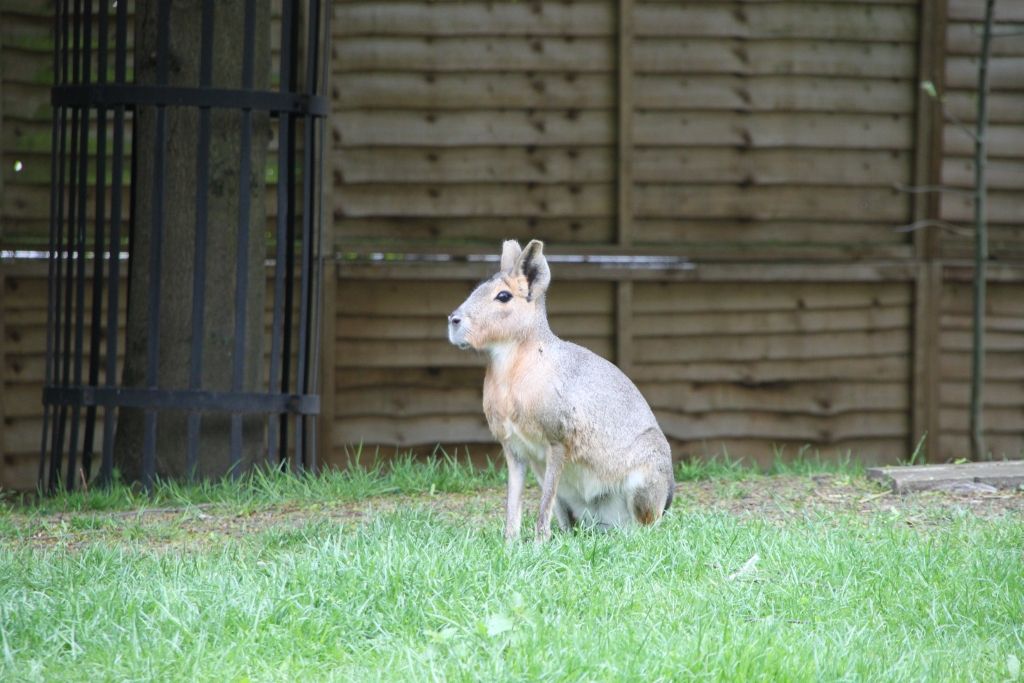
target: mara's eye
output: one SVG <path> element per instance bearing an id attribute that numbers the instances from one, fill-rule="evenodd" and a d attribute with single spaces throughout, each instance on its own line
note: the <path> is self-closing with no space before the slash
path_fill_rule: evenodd
<path id="1" fill-rule="evenodd" d="M 513 297 L 511 293 L 507 291 L 501 291 L 496 295 L 495 299 L 502 303 L 506 303 L 510 301 Z"/>

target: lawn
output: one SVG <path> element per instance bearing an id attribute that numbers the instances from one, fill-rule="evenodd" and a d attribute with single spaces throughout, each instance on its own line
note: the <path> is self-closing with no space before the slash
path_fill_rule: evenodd
<path id="1" fill-rule="evenodd" d="M 501 538 L 501 470 L 475 472 L 453 461 L 427 466 L 404 460 L 394 472 L 358 470 L 314 480 L 265 475 L 253 481 L 196 488 L 164 486 L 150 500 L 123 489 L 50 499 L 36 504 L 7 503 L 0 515 L 0 680 L 55 680 L 487 680 L 1008 680 L 1019 676 L 1024 654 L 1024 493 L 960 496 L 933 493 L 900 499 L 865 481 L 855 467 L 790 469 L 769 478 L 732 466 L 684 468 L 675 507 L 656 527 L 628 532 L 557 534 L 551 543 L 506 545 Z"/>

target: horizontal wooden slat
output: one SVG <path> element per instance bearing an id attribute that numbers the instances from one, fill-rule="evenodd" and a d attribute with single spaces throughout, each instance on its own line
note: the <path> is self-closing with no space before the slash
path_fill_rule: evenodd
<path id="1" fill-rule="evenodd" d="M 337 415 L 340 420 L 345 421 L 355 418 L 375 416 L 394 419 L 436 415 L 473 415 L 479 412 L 482 416 L 482 389 L 478 386 L 458 389 L 439 389 L 407 388 L 397 391 L 392 388 L 364 388 L 356 390 L 342 390 L 336 394 Z"/>
<path id="2" fill-rule="evenodd" d="M 444 316 L 417 317 L 409 316 L 363 315 L 359 316 L 345 315 L 338 319 L 336 325 L 338 339 L 402 339 L 415 340 L 445 338 L 447 333 L 447 320 Z M 553 330 L 558 334 L 564 336 L 607 336 L 612 334 L 613 323 L 610 315 L 581 315 L 564 314 L 551 317 L 550 322 Z"/>
<path id="3" fill-rule="evenodd" d="M 1024 91 L 1008 92 L 990 92 L 987 103 L 988 120 L 990 124 L 997 124 L 1022 125 L 1020 113 L 1024 108 Z M 977 103 L 973 90 L 962 89 L 947 91 L 943 103 L 944 111 L 952 118 L 956 119 L 973 129 L 977 108 Z"/>
<path id="4" fill-rule="evenodd" d="M 634 61 L 637 72 L 746 75 L 761 74 L 786 75 L 790 74 L 876 78 L 914 78 L 916 53 L 911 46 L 886 43 L 849 43 L 820 40 L 789 41 L 785 40 L 759 41 L 714 38 L 694 39 L 664 38 L 646 38 L 635 41 Z"/>
<path id="5" fill-rule="evenodd" d="M 980 54 L 982 28 L 980 23 L 950 22 L 947 27 L 946 38 L 946 49 L 948 55 L 963 55 L 970 56 Z M 1019 33 L 1015 35 L 1001 35 L 991 42 L 991 55 L 996 56 L 1019 56 L 1024 55 L 1024 34 Z M 1019 32 L 1020 26 L 1001 26 L 997 24 L 994 30 L 1005 34 Z"/>
<path id="6" fill-rule="evenodd" d="M 597 36 L 610 34 L 614 25 L 612 9 L 607 3 L 587 0 L 571 3 L 496 3 L 479 1 L 463 2 L 446 1 L 426 3 L 402 0 L 395 0 L 386 3 L 349 1 L 335 4 L 331 24 L 335 39 L 351 36 L 384 35 L 390 36 L 403 35 L 470 36 L 477 35 L 550 35 Z"/>
<path id="7" fill-rule="evenodd" d="M 1024 298 L 1020 294 L 1020 285 L 1016 280 L 1009 283 L 990 283 L 987 289 L 986 308 L 986 314 L 1009 317 L 1024 318 Z M 973 310 L 973 283 L 970 281 L 946 282 L 942 294 L 942 310 L 944 314 L 970 315 Z"/>
<path id="8" fill-rule="evenodd" d="M 986 352 L 984 375 L 986 382 L 993 381 L 1024 381 L 1024 365 L 1020 361 L 1020 353 L 1004 353 Z M 945 381 L 971 380 L 971 352 L 943 351 L 940 355 L 941 375 Z"/>
<path id="9" fill-rule="evenodd" d="M 767 334 L 740 336 L 726 336 L 716 335 L 686 338 L 685 344 L 675 337 L 636 338 L 634 342 L 637 363 L 678 363 L 739 360 L 746 361 L 811 359 L 816 358 L 856 358 L 906 354 L 910 347 L 910 337 L 906 330 L 870 330 L 835 333 Z"/>
<path id="10" fill-rule="evenodd" d="M 987 450 L 997 458 L 1019 459 L 1024 456 L 1024 437 L 1016 434 L 986 434 L 985 442 Z M 944 432 L 940 444 L 942 460 L 951 461 L 962 458 L 971 458 L 971 451 L 970 438 L 966 430 L 961 433 Z"/>
<path id="11" fill-rule="evenodd" d="M 823 283 L 813 285 L 779 281 L 771 287 L 747 286 L 739 287 L 734 283 L 640 283 L 634 284 L 634 310 L 641 313 L 700 312 L 740 311 L 744 312 L 864 309 L 881 306 L 910 305 L 912 291 L 904 285 L 886 285 Z"/>
<path id="12" fill-rule="evenodd" d="M 812 112 L 891 113 L 904 114 L 912 112 L 914 103 L 914 85 L 911 81 L 853 78 L 793 76 L 761 76 L 641 75 L 634 80 L 635 107 L 643 109 L 662 109 Z"/>
<path id="13" fill-rule="evenodd" d="M 416 281 L 392 281 L 344 280 L 337 293 L 337 309 L 348 315 L 394 315 L 437 316 L 440 321 L 457 307 L 475 288 L 476 283 L 472 281 L 445 281 L 443 271 L 438 271 L 429 288 Z M 562 312 L 575 315 L 612 312 L 612 286 L 606 283 L 557 282 L 557 274 L 546 302 L 553 319 Z M 488 269 L 497 272 L 497 263 Z"/>
<path id="14" fill-rule="evenodd" d="M 736 217 L 748 220 L 841 220 L 854 214 L 861 220 L 888 222 L 895 226 L 906 221 L 909 216 L 910 202 L 908 196 L 893 189 L 853 189 L 830 187 L 811 188 L 796 186 L 764 187 L 746 187 L 675 185 L 640 185 L 634 191 L 637 217 L 668 217 L 717 218 Z"/>
<path id="15" fill-rule="evenodd" d="M 994 223 L 1006 223 L 1018 226 L 1018 229 L 1024 229 L 1024 193 L 1017 191 L 1000 191 L 992 190 L 987 193 L 987 220 Z M 950 221 L 973 225 L 974 215 L 974 201 L 970 195 L 958 193 L 944 193 L 940 200 L 940 213 L 943 218 Z"/>
<path id="16" fill-rule="evenodd" d="M 996 125 L 987 126 L 987 147 L 990 158 L 997 159 L 1007 158 L 1018 159 L 1024 157 L 1024 125 Z M 944 152 L 947 157 L 966 157 L 973 156 L 973 138 L 957 127 L 952 125 L 948 125 L 944 128 L 943 135 Z"/>
<path id="17" fill-rule="evenodd" d="M 889 186 L 910 180 L 910 158 L 907 153 L 877 150 L 757 149 L 736 149 L 727 147 L 683 149 L 658 146 L 642 147 L 634 149 L 635 178 L 639 182 L 731 183 L 747 186 L 786 185 L 804 185 Z"/>
<path id="18" fill-rule="evenodd" d="M 1019 158 L 988 159 L 985 168 L 986 184 L 990 190 L 1024 190 L 1024 157 Z M 942 180 L 944 185 L 972 189 L 974 185 L 974 158 L 947 156 L 943 159 L 942 170 Z"/>
<path id="19" fill-rule="evenodd" d="M 789 360 L 718 362 L 714 361 L 670 364 L 636 364 L 630 374 L 638 381 L 695 381 L 699 382 L 720 381 L 742 382 L 750 384 L 786 381 L 843 381 L 852 379 L 869 382 L 877 381 L 888 382 L 896 378 L 909 378 L 910 361 L 908 356 L 882 356 L 857 358 L 818 358 Z"/>
<path id="20" fill-rule="evenodd" d="M 398 367 L 451 366 L 455 367 L 480 366 L 485 363 L 485 356 L 473 351 L 462 351 L 451 345 L 445 337 L 435 340 L 421 340 L 413 342 L 388 340 L 356 341 L 347 340 L 338 346 L 337 353 L 342 364 L 370 367 Z M 605 358 L 612 357 L 612 342 L 607 338 L 593 337 L 573 340 Z"/>
<path id="21" fill-rule="evenodd" d="M 331 89 L 334 111 L 368 109 L 426 109 L 457 110 L 479 108 L 490 109 L 503 107 L 521 109 L 610 109 L 613 105 L 613 82 L 608 74 L 585 75 L 567 74 L 474 74 L 390 73 L 344 74 L 333 79 Z"/>
<path id="22" fill-rule="evenodd" d="M 670 438 L 695 440 L 706 439 L 727 438 L 740 433 L 749 438 L 794 440 L 809 442 L 829 442 L 860 438 L 901 438 L 907 435 L 908 417 L 900 411 L 862 412 L 832 416 L 826 419 L 800 415 L 782 415 L 758 412 L 732 413 L 715 413 L 695 415 L 658 411 L 656 415 L 660 426 Z"/>
<path id="23" fill-rule="evenodd" d="M 989 67 L 989 80 L 990 88 L 995 91 L 1019 91 L 1024 90 L 1024 56 L 999 56 L 990 58 Z M 952 89 L 972 89 L 976 87 L 978 76 L 978 66 L 976 58 L 971 57 L 949 56 L 946 61 L 946 87 Z"/>
<path id="24" fill-rule="evenodd" d="M 897 233 L 890 224 L 849 223 L 834 219 L 826 221 L 802 221 L 742 220 L 738 217 L 714 220 L 686 218 L 675 219 L 639 219 L 634 222 L 639 242 L 652 243 L 696 245 L 707 243 L 735 249 L 757 248 L 763 256 L 771 255 L 773 249 L 783 245 L 807 248 L 817 245 L 826 248 L 838 248 L 843 245 L 851 247 L 842 252 L 853 256 L 869 254 L 872 246 L 890 245 L 898 249 L 910 248 L 906 233 Z"/>
<path id="25" fill-rule="evenodd" d="M 760 386 L 734 382 L 642 382 L 637 386 L 656 411 L 681 412 L 688 414 L 763 412 L 825 417 L 860 411 L 865 412 L 879 411 L 900 412 L 908 407 L 909 395 L 904 384 L 898 381 L 886 383 L 830 382 L 783 382 Z"/>
<path id="26" fill-rule="evenodd" d="M 439 434 L 452 443 L 494 443 L 481 410 L 480 415 L 454 415 L 410 417 L 398 419 L 383 417 L 368 417 L 340 420 L 334 423 L 331 430 L 332 442 L 337 446 L 361 444 L 373 444 L 404 447 L 425 444 L 437 444 Z"/>
<path id="27" fill-rule="evenodd" d="M 991 435 L 1001 434 L 1024 437 L 1024 404 L 1014 406 L 987 406 L 983 413 L 983 420 L 985 435 Z M 940 418 L 948 433 L 952 435 L 968 433 L 969 413 L 967 406 L 961 407 L 943 407 L 940 411 Z"/>
<path id="28" fill-rule="evenodd" d="M 773 147 L 833 149 L 837 148 L 906 150 L 911 148 L 912 134 L 911 118 L 905 116 L 808 113 L 765 113 L 755 115 L 736 113 L 638 111 L 635 115 L 635 140 L 638 145 L 724 146 L 747 148 L 769 148 Z"/>
<path id="29" fill-rule="evenodd" d="M 860 6 L 849 4 L 813 4 L 784 2 L 760 4 L 736 2 L 721 3 L 639 3 L 635 10 L 634 23 L 637 36 L 665 36 L 680 37 L 711 36 L 729 38 L 802 38 L 873 42 L 911 42 L 916 38 L 917 18 L 914 8 L 903 6 Z"/>
<path id="30" fill-rule="evenodd" d="M 1008 332 L 989 329 L 985 335 L 985 346 L 986 352 L 1024 352 L 1024 334 L 1012 331 Z M 973 349 L 972 332 L 967 330 L 948 330 L 943 330 L 940 342 L 940 348 L 945 351 L 959 351 L 968 352 Z"/>
<path id="31" fill-rule="evenodd" d="M 1024 318 L 1008 316 L 995 315 L 987 311 L 984 317 L 986 330 L 1001 332 L 1011 332 L 1024 333 Z M 959 314 L 943 313 L 940 319 L 941 331 L 960 331 L 973 329 L 973 317 L 965 314 Z"/>
<path id="32" fill-rule="evenodd" d="M 949 0 L 947 13 L 950 20 L 979 22 L 984 20 L 984 4 L 973 0 Z M 1024 22 L 1024 6 L 1012 1 L 1010 2 L 996 2 L 994 8 L 994 19 L 995 23 L 1008 22 Z"/>
<path id="33" fill-rule="evenodd" d="M 589 73 L 610 72 L 614 64 L 614 45 L 611 37 L 590 38 L 555 35 L 542 35 L 538 32 L 530 36 L 512 37 L 501 35 L 485 37 L 459 36 L 455 37 L 386 35 L 370 38 L 353 36 L 334 41 L 332 48 L 332 70 L 336 73 L 353 73 L 362 74 L 381 71 L 432 72 L 566 72 Z"/>
<path id="34" fill-rule="evenodd" d="M 613 178 L 613 155 L 610 147 L 560 147 L 388 148 L 350 149 L 334 156 L 335 183 L 436 183 L 527 182 L 531 183 L 610 182 Z"/>
<path id="35" fill-rule="evenodd" d="M 344 252 L 346 243 L 356 244 L 360 241 L 371 240 L 383 245 L 392 240 L 400 252 L 400 244 L 438 247 L 441 238 L 461 244 L 470 243 L 485 244 L 499 249 L 501 240 L 518 235 L 530 235 L 554 244 L 607 244 L 614 235 L 613 220 L 608 216 L 595 218 L 542 216 L 525 218 L 492 216 L 476 217 L 443 216 L 439 217 L 371 217 L 355 219 L 346 216 L 340 210 L 335 212 L 336 243 Z"/>
<path id="36" fill-rule="evenodd" d="M 910 320 L 909 307 L 902 305 L 890 306 L 874 306 L 862 309 L 769 311 L 729 312 L 636 314 L 630 327 L 636 339 L 647 336 L 691 336 L 767 334 L 794 331 L 809 333 L 846 331 L 909 329 Z"/>
<path id="37" fill-rule="evenodd" d="M 346 185 L 338 189 L 335 200 L 335 210 L 344 216 L 476 216 L 488 215 L 511 216 L 580 216 L 597 217 L 610 215 L 612 210 L 610 184 L 575 183 L 563 185 L 546 184 L 542 185 L 502 183 L 476 183 L 460 185 Z"/>
<path id="38" fill-rule="evenodd" d="M 1002 406 L 1007 407 L 1024 406 L 1024 382 L 1014 381 L 999 381 L 995 380 L 986 383 L 983 395 L 985 406 Z M 941 404 L 945 406 L 965 406 L 969 404 L 970 390 L 970 383 L 966 381 L 944 381 L 940 385 L 940 396 Z"/>
<path id="39" fill-rule="evenodd" d="M 436 146 L 441 147 L 487 145 L 609 145 L 612 122 L 611 112 L 570 110 L 563 111 L 475 111 L 471 112 L 395 111 L 364 112 L 360 111 L 343 111 L 331 118 L 332 142 L 342 148 L 368 146 Z"/>

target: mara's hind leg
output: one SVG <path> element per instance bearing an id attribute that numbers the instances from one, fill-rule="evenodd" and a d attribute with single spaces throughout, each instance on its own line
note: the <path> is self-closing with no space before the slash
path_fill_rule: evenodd
<path id="1" fill-rule="evenodd" d="M 646 526 L 653 524 L 659 519 L 670 503 L 672 493 L 667 479 L 659 474 L 654 473 L 629 492 L 629 507 L 634 519 L 638 524 Z"/>

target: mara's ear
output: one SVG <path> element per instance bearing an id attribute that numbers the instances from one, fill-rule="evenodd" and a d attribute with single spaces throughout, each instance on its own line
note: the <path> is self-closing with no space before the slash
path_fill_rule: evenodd
<path id="1" fill-rule="evenodd" d="M 547 289 L 551 279 L 549 266 L 543 254 L 543 242 L 532 239 L 519 256 L 516 266 L 516 273 L 524 276 L 528 282 L 530 298 L 543 294 Z"/>
<path id="2" fill-rule="evenodd" d="M 517 241 L 513 240 L 507 240 L 503 242 L 500 266 L 501 272 L 512 272 L 519 257 L 522 252 L 522 249 Z"/>

